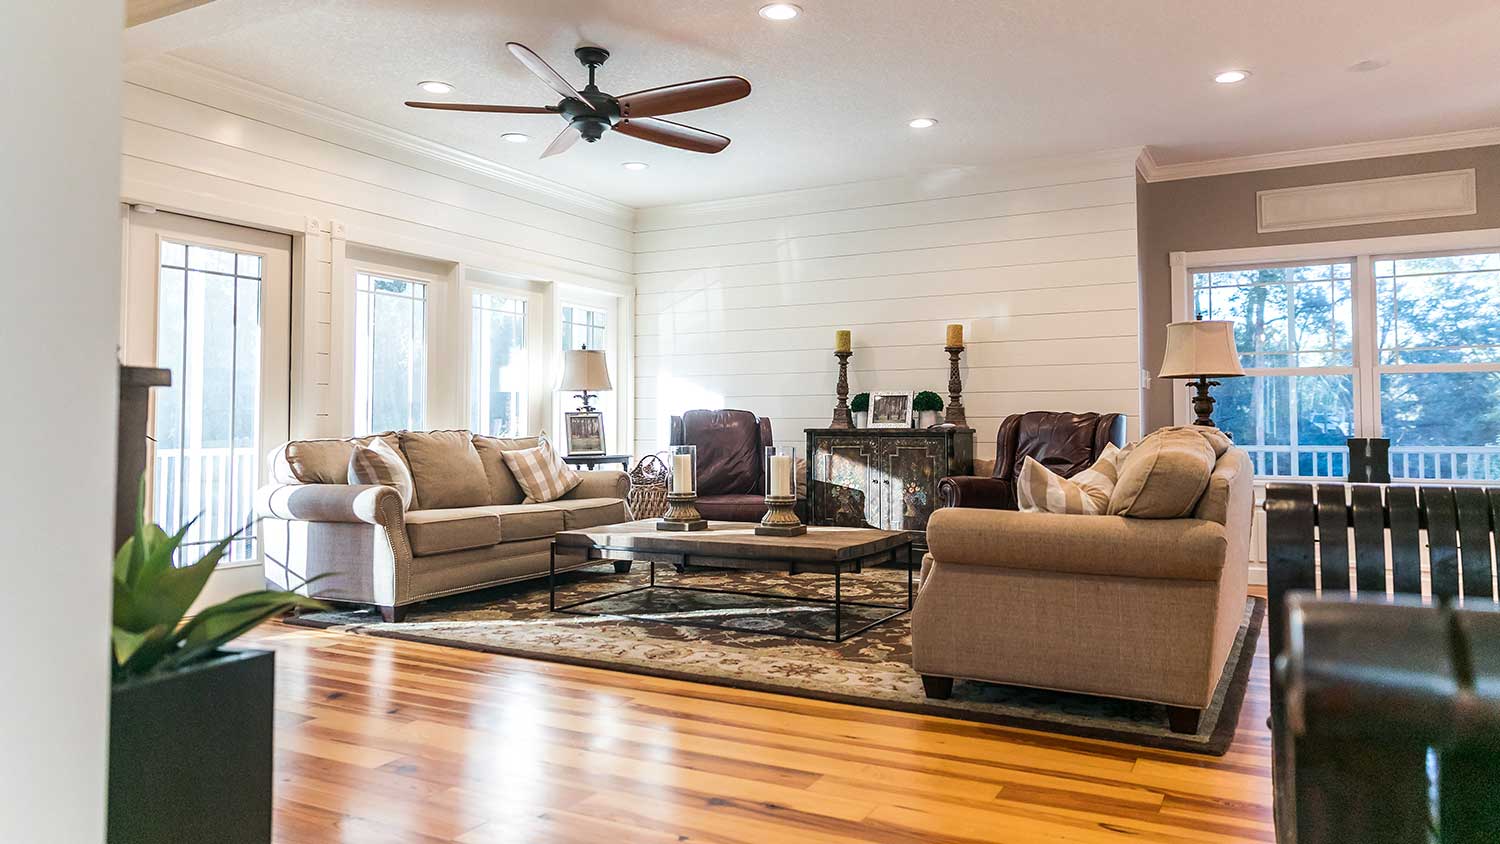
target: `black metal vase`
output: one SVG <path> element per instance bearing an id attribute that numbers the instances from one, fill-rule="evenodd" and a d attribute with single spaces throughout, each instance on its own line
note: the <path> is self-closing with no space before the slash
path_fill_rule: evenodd
<path id="1" fill-rule="evenodd" d="M 217 844 L 266 844 L 271 840 L 274 689 L 274 653 L 266 651 L 228 651 L 183 670 L 117 684 L 112 692 L 108 790 L 108 844 L 163 844 L 167 842 L 213 842 Z"/>

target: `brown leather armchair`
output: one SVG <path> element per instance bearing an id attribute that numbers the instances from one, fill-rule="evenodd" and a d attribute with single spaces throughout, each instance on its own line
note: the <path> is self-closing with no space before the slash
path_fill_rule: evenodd
<path id="1" fill-rule="evenodd" d="M 691 410 L 671 418 L 670 445 L 697 445 L 697 508 L 704 518 L 712 520 L 758 522 L 766 513 L 763 482 L 763 448 L 773 443 L 771 421 L 745 410 Z"/>
<path id="2" fill-rule="evenodd" d="M 939 494 L 944 507 L 955 507 L 1018 510 L 1015 482 L 1025 457 L 1031 457 L 1062 477 L 1070 477 L 1091 466 L 1109 443 L 1124 446 L 1126 419 L 1121 413 L 1077 413 L 1034 411 L 1007 416 L 999 428 L 993 477 L 964 476 L 943 478 L 939 483 Z"/>

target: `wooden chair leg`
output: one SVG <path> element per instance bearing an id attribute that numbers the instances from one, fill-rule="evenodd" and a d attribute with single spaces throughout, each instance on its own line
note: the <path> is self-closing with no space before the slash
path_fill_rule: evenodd
<path id="1" fill-rule="evenodd" d="M 1166 706 L 1171 732 L 1194 734 L 1198 732 L 1202 710 L 1188 707 Z"/>
<path id="2" fill-rule="evenodd" d="M 934 699 L 947 699 L 951 697 L 954 681 L 953 677 L 947 677 L 923 674 L 921 678 L 926 697 Z"/>
<path id="3" fill-rule="evenodd" d="M 627 574 L 631 571 L 632 561 L 626 560 L 617 560 L 612 562 L 616 574 Z"/>
<path id="4" fill-rule="evenodd" d="M 409 606 L 380 606 L 378 609 L 383 620 L 388 623 L 398 623 L 404 621 Z"/>

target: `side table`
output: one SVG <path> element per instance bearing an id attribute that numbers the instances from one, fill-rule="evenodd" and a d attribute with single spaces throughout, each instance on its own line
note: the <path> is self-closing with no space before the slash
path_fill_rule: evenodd
<path id="1" fill-rule="evenodd" d="M 617 454 L 615 455 L 588 455 L 566 456 L 562 458 L 566 464 L 585 468 L 589 470 L 595 469 L 598 465 L 619 464 L 623 471 L 629 471 L 630 455 Z"/>

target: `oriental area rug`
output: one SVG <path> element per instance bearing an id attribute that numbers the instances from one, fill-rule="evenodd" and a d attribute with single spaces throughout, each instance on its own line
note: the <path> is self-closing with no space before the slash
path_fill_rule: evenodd
<path id="1" fill-rule="evenodd" d="M 710 592 L 654 590 L 635 592 L 589 605 L 592 616 L 550 613 L 546 577 L 415 605 L 402 623 L 384 623 L 372 609 L 352 609 L 308 614 L 287 620 L 293 624 L 648 675 L 1212 755 L 1223 754 L 1231 742 L 1246 691 L 1265 606 L 1263 598 L 1247 598 L 1240 630 L 1210 707 L 1205 710 L 1197 735 L 1171 733 L 1164 707 L 1155 704 L 959 680 L 949 700 L 928 700 L 910 663 L 910 617 L 906 614 L 838 643 L 792 638 L 778 633 L 814 631 L 830 623 L 827 606 L 797 602 L 797 597 L 832 597 L 833 581 L 829 576 L 695 569 L 680 573 L 667 566 L 657 566 L 657 584 L 787 595 L 776 599 Z M 616 575 L 610 565 L 558 574 L 560 605 L 646 583 L 645 564 L 638 562 L 630 575 Z M 907 572 L 902 568 L 875 568 L 843 579 L 844 599 L 895 605 L 905 599 Z M 845 606 L 845 625 L 858 626 L 858 613 L 887 611 Z M 730 630 L 695 625 L 694 621 L 733 626 Z"/>

